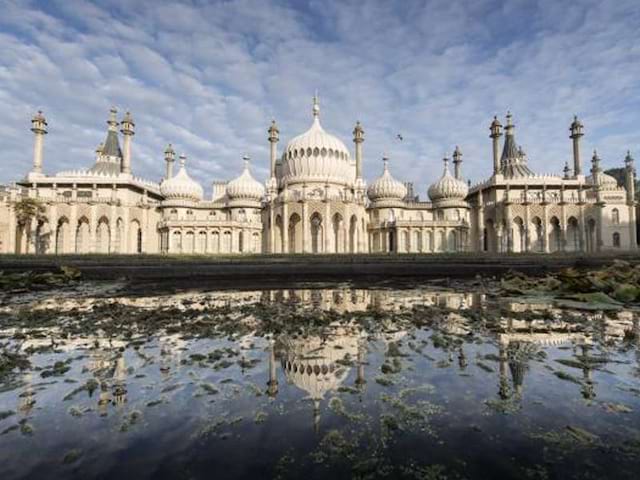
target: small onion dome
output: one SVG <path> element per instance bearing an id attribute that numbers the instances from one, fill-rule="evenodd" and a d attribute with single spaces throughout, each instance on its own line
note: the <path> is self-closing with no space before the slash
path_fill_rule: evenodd
<path id="1" fill-rule="evenodd" d="M 180 156 L 180 168 L 177 174 L 171 178 L 163 180 L 160 185 L 161 194 L 168 199 L 179 199 L 190 200 L 196 202 L 202 200 L 204 192 L 202 187 L 188 175 L 185 166 L 186 157 L 183 155 Z"/>
<path id="2" fill-rule="evenodd" d="M 373 201 L 386 200 L 403 200 L 407 194 L 407 188 L 403 183 L 393 178 L 388 168 L 388 159 L 385 155 L 383 159 L 384 166 L 382 175 L 377 179 L 368 187 L 367 192 L 369 199 Z"/>
<path id="3" fill-rule="evenodd" d="M 454 199 L 464 199 L 468 193 L 468 185 L 463 181 L 455 178 L 450 174 L 448 166 L 448 158 L 444 157 L 444 171 L 442 177 L 435 183 L 430 186 L 428 190 L 428 194 L 431 200 L 434 201 Z"/>
<path id="4" fill-rule="evenodd" d="M 243 157 L 244 163 L 244 168 L 242 174 L 228 183 L 226 189 L 226 193 L 230 200 L 239 199 L 243 199 L 260 201 L 265 194 L 265 188 L 261 183 L 254 179 L 249 170 L 249 156 Z"/>

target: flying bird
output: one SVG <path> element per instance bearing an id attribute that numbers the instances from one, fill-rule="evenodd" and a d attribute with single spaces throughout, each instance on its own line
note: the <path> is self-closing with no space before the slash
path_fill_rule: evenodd
<path id="1" fill-rule="evenodd" d="M 396 137 L 399 141 L 403 141 L 403 136 L 401 134 L 397 134 Z"/>

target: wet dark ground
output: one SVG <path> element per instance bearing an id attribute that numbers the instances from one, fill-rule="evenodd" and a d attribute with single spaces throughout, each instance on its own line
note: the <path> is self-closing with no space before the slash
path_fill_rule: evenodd
<path id="1" fill-rule="evenodd" d="M 626 307 L 610 311 L 559 308 L 552 300 L 500 298 L 482 283 L 441 281 L 427 284 L 380 284 L 370 288 L 322 284 L 260 290 L 139 288 L 118 284 L 83 283 L 69 288 L 3 297 L 0 311 L 0 479 L 25 478 L 397 478 L 420 479 L 459 478 L 637 478 L 640 459 L 640 333 L 636 312 Z"/>

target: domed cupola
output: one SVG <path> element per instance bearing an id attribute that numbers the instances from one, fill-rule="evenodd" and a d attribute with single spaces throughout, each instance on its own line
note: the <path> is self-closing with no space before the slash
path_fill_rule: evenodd
<path id="1" fill-rule="evenodd" d="M 313 104 L 313 122 L 311 127 L 304 133 L 290 140 L 285 149 L 282 158 L 281 180 L 289 185 L 316 183 L 330 183 L 342 185 L 351 185 L 355 180 L 355 165 L 352 165 L 349 151 L 343 142 L 336 137 L 326 132 L 320 124 L 319 115 L 320 110 L 317 95 Z"/>
<path id="2" fill-rule="evenodd" d="M 367 195 L 371 201 L 394 200 L 401 200 L 405 198 L 407 194 L 407 188 L 403 183 L 395 179 L 391 174 L 388 168 L 388 157 L 384 156 L 383 159 L 384 166 L 382 175 L 369 186 L 367 190 Z"/>
<path id="3" fill-rule="evenodd" d="M 468 185 L 463 181 L 452 176 L 448 167 L 448 158 L 443 158 L 444 166 L 444 171 L 440 179 L 429 187 L 428 192 L 430 199 L 434 202 L 448 200 L 462 200 L 468 195 Z"/>
<path id="4" fill-rule="evenodd" d="M 163 196 L 169 200 L 185 200 L 197 202 L 203 199 L 203 187 L 194 180 L 188 174 L 185 167 L 186 157 L 182 154 L 180 157 L 180 168 L 177 174 L 169 179 L 163 180 L 160 185 L 160 189 Z"/>
<path id="5" fill-rule="evenodd" d="M 230 200 L 243 200 L 260 201 L 265 194 L 265 188 L 261 183 L 254 179 L 249 170 L 249 156 L 243 156 L 244 168 L 241 175 L 228 183 L 226 189 L 226 194 Z"/>

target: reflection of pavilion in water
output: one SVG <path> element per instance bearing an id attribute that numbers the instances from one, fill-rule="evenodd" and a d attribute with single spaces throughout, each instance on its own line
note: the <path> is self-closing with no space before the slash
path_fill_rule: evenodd
<path id="1" fill-rule="evenodd" d="M 278 384 L 276 364 L 278 358 L 288 383 L 306 392 L 307 397 L 313 404 L 314 427 L 317 431 L 319 427 L 321 403 L 327 394 L 338 389 L 346 380 L 351 370 L 351 364 L 356 366 L 355 388 L 362 391 L 366 382 L 364 376 L 364 365 L 366 353 L 365 341 L 358 329 L 345 327 L 334 327 L 330 333 L 324 337 L 314 336 L 303 338 L 284 335 L 271 342 L 269 350 L 269 375 L 267 393 L 274 398 L 278 392 Z"/>
<path id="2" fill-rule="evenodd" d="M 637 317 L 631 312 L 625 311 L 617 314 L 617 318 L 609 318 L 599 313 L 576 312 L 581 318 L 581 322 L 570 322 L 562 320 L 525 320 L 506 318 L 502 320 L 502 333 L 497 333 L 497 339 L 499 354 L 499 396 L 503 399 L 509 399 L 515 395 L 518 399 L 522 398 L 524 382 L 529 363 L 542 348 L 572 345 L 574 360 L 582 367 L 581 394 L 587 400 L 595 398 L 596 394 L 593 372 L 597 364 L 590 355 L 594 337 L 580 331 L 585 320 L 598 322 L 600 338 L 605 341 L 620 340 L 631 333 L 631 338 L 640 339 L 640 326 Z M 511 303 L 506 305 L 507 309 L 513 312 L 536 311 L 549 311 L 553 314 L 555 309 L 550 309 L 548 304 L 533 304 Z M 511 377 L 511 387 L 509 384 L 508 371 Z"/>
<path id="3" fill-rule="evenodd" d="M 353 312 L 369 310 L 388 311 L 394 311 L 411 308 L 415 306 L 434 306 L 456 310 L 477 307 L 483 300 L 483 296 L 479 294 L 444 291 L 425 291 L 420 289 L 400 290 L 376 289 L 356 289 L 346 287 L 331 289 L 307 289 L 267 290 L 262 293 L 262 301 L 266 303 L 292 303 L 324 310 L 333 310 L 339 312 Z"/>

